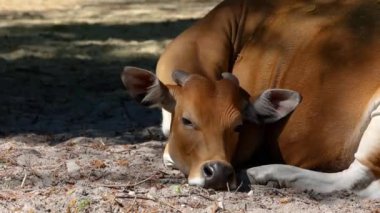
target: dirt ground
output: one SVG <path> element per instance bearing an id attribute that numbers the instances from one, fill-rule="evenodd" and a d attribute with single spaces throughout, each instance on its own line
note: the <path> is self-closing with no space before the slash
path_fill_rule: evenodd
<path id="1" fill-rule="evenodd" d="M 364 200 L 347 193 L 339 193 L 329 196 L 310 194 L 289 189 L 277 189 L 265 186 L 250 186 L 250 190 L 219 192 L 188 186 L 184 177 L 179 172 L 164 168 L 161 159 L 164 143 L 159 127 L 160 116 L 158 111 L 141 107 L 129 99 L 124 91 L 119 76 L 124 65 L 138 66 L 154 70 L 157 59 L 167 43 L 217 4 L 218 0 L 166 0 L 160 1 L 148 0 L 0 0 L 0 212 L 235 212 L 380 212 L 380 202 Z"/>

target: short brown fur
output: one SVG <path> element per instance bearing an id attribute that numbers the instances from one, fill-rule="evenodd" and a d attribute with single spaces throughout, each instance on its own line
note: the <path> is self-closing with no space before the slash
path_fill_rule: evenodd
<path id="1" fill-rule="evenodd" d="M 233 154 L 233 159 L 223 158 L 227 161 L 234 160 L 236 165 L 249 160 L 260 146 L 266 163 L 280 162 L 305 168 L 326 171 L 336 171 L 346 168 L 353 160 L 362 133 L 365 117 L 368 113 L 370 103 L 380 87 L 380 5 L 374 0 L 333 1 L 269 0 L 227 0 L 220 4 L 204 18 L 183 33 L 172 42 L 160 59 L 157 68 L 157 76 L 166 85 L 174 84 L 170 73 L 177 69 L 202 75 L 209 81 L 215 81 L 222 72 L 231 72 L 240 80 L 240 86 L 254 98 L 269 88 L 283 88 L 295 90 L 302 94 L 303 101 L 289 119 L 281 124 L 269 125 L 258 135 L 257 125 L 247 124 L 245 133 L 240 137 L 239 144 Z M 198 88 L 188 95 L 185 90 L 182 95 L 183 103 L 197 113 L 194 117 L 200 117 L 212 113 L 220 113 L 221 122 L 212 121 L 204 124 L 210 132 L 222 130 L 224 123 L 232 125 L 234 119 L 223 122 L 224 113 L 219 110 L 224 107 L 214 102 L 209 92 L 216 90 L 198 85 L 188 85 Z M 186 161 L 199 163 L 204 160 L 222 158 L 216 155 L 223 155 L 222 149 L 229 150 L 218 143 L 210 142 L 206 153 L 201 152 L 188 155 Z M 374 171 L 380 171 L 380 150 L 377 150 L 363 162 Z M 181 144 L 170 150 L 172 157 L 186 156 L 186 150 L 191 150 L 187 145 Z M 239 101 L 233 98 L 234 91 L 225 91 L 225 103 L 240 105 Z M 172 125 L 172 134 L 181 131 L 177 125 Z M 177 105 L 176 113 L 184 109 Z M 265 141 L 265 145 L 259 146 L 259 141 Z M 209 83 L 209 87 L 214 87 L 215 83 Z M 214 138 L 209 141 L 219 141 Z"/>

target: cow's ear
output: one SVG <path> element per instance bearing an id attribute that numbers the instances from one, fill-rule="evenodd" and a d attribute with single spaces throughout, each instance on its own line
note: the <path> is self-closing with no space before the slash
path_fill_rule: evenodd
<path id="1" fill-rule="evenodd" d="M 288 115 L 295 110 L 301 101 L 301 97 L 299 93 L 295 91 L 283 89 L 270 89 L 263 92 L 254 102 L 249 104 L 245 112 L 245 117 L 249 120 L 253 122 L 261 124 L 264 123 L 272 123 L 277 121 L 283 118 Z"/>
<path id="2" fill-rule="evenodd" d="M 171 112 L 174 110 L 175 102 L 173 95 L 175 86 L 166 86 L 161 82 L 158 79 L 153 73 L 147 70 L 139 68 L 133 67 L 125 67 L 121 75 L 121 79 L 123 83 L 126 88 L 129 95 L 137 101 L 146 106 L 155 107 L 161 107 Z"/>

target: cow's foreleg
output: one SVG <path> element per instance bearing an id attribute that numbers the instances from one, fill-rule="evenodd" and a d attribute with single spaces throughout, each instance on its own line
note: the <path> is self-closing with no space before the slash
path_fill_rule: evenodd
<path id="1" fill-rule="evenodd" d="M 256 167 L 247 170 L 247 175 L 252 183 L 265 184 L 272 181 L 279 184 L 280 186 L 297 188 L 303 190 L 310 190 L 321 193 L 330 193 L 335 191 L 346 190 L 353 191 L 362 196 L 372 198 L 380 199 L 380 113 L 380 104 L 376 103 L 369 119 L 369 123 L 362 135 L 358 149 L 355 155 L 356 160 L 351 164 L 349 168 L 341 172 L 335 173 L 324 173 L 312 171 L 288 165 L 271 165 Z"/>
<path id="2" fill-rule="evenodd" d="M 252 184 L 266 184 L 270 182 L 278 183 L 279 187 L 288 187 L 320 193 L 330 193 L 336 191 L 346 190 L 358 192 L 362 191 L 369 187 L 376 179 L 370 169 L 369 169 L 358 161 L 354 161 L 349 168 L 341 172 L 335 173 L 325 173 L 313 171 L 287 165 L 271 165 L 256 167 L 247 170 L 247 174 L 249 179 Z"/>

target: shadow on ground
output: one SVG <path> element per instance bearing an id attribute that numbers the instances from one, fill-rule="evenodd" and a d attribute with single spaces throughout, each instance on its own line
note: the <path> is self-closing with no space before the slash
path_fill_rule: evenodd
<path id="1" fill-rule="evenodd" d="M 16 50 L 25 45 L 39 45 L 46 46 L 47 41 L 54 42 L 67 42 L 90 41 L 105 41 L 109 39 L 121 39 L 127 41 L 135 41 L 158 40 L 171 39 L 175 37 L 192 24 L 196 19 L 185 19 L 184 20 L 157 22 L 122 24 L 113 24 L 93 23 L 95 24 L 84 23 L 62 24 L 30 26 L 13 26 L 1 29 L 2 35 L 0 35 L 1 38 L 5 44 L 4 46 L 0 47 L 0 53 L 5 53 Z M 13 43 L 13 45 L 6 45 L 7 41 Z"/>
<path id="2" fill-rule="evenodd" d="M 142 67 L 153 71 L 159 55 L 168 42 L 195 21 L 189 19 L 170 22 L 146 23 L 123 25 L 80 24 L 29 26 L 13 26 L 0 28 L 0 134 L 6 136 L 33 133 L 37 135 L 42 134 L 52 135 L 59 142 L 70 137 L 82 136 L 95 137 L 111 137 L 119 136 L 119 142 L 128 142 L 162 138 L 158 129 L 160 118 L 158 110 L 148 109 L 141 107 L 127 97 L 120 80 L 120 72 L 125 65 Z"/>

